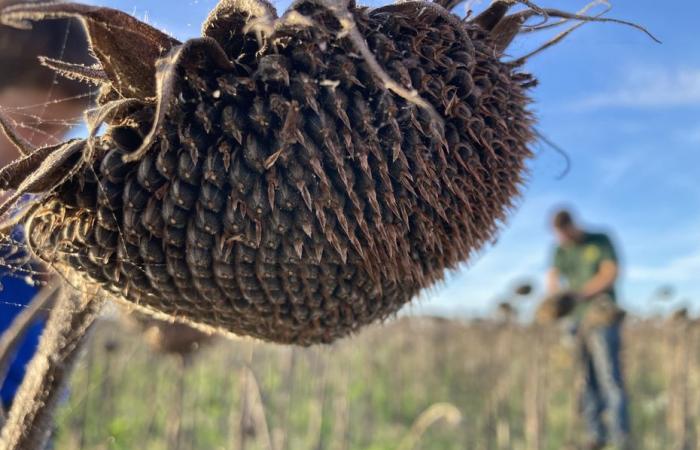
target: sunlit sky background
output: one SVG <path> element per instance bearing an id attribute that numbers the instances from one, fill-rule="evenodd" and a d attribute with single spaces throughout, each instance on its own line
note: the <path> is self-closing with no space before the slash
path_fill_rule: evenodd
<path id="1" fill-rule="evenodd" d="M 564 179 L 557 179 L 565 164 L 562 157 L 545 146 L 537 146 L 537 156 L 530 162 L 531 174 L 523 196 L 497 242 L 410 307 L 408 311 L 448 314 L 488 314 L 518 280 L 532 279 L 541 290 L 553 243 L 547 224 L 549 212 L 556 204 L 571 204 L 590 228 L 611 231 L 623 258 L 623 277 L 620 284 L 622 305 L 642 315 L 673 308 L 683 302 L 700 305 L 700 122 L 700 39 L 697 20 L 700 15 L 699 0 L 656 1 L 652 0 L 612 0 L 614 8 L 608 15 L 644 24 L 664 42 L 660 46 L 635 30 L 612 24 L 586 24 L 563 42 L 530 61 L 526 67 L 541 80 L 533 93 L 540 131 L 570 154 L 572 169 Z M 198 35 L 201 23 L 217 1 L 104 0 L 92 3 L 112 6 L 131 13 L 183 40 Z M 515 56 L 522 55 L 551 35 L 538 35 L 517 41 L 508 51 Z M 654 291 L 662 284 L 675 285 L 675 300 L 663 304 L 652 299 Z M 547 1 L 540 4 L 570 11 L 581 9 L 583 1 Z M 474 2 L 475 12 L 482 10 L 489 1 Z M 289 2 L 272 2 L 281 12 Z M 456 10 L 464 15 L 464 6 Z"/>

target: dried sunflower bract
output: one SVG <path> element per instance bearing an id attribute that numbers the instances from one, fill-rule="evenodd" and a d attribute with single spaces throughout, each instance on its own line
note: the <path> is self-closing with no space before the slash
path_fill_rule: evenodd
<path id="1" fill-rule="evenodd" d="M 223 0 L 211 14 L 203 28 L 204 37 L 182 43 L 121 12 L 111 9 L 67 3 L 17 5 L 1 11 L 2 23 L 21 27 L 33 20 L 78 16 L 85 25 L 98 65 L 88 67 L 44 58 L 43 63 L 64 75 L 100 86 L 99 104 L 90 117 L 90 137 L 36 150 L 16 139 L 27 155 L 0 172 L 0 187 L 16 192 L 1 208 L 4 213 L 25 192 L 42 194 L 25 215 L 30 247 L 43 260 L 143 309 L 211 328 L 283 343 L 309 344 L 333 340 L 390 315 L 492 239 L 518 193 L 534 134 L 526 90 L 536 82 L 519 68 L 522 62 L 504 62 L 503 52 L 533 10 L 506 15 L 512 2 L 498 1 L 482 14 L 466 22 L 448 11 L 450 4 L 408 2 L 372 9 L 349 4 L 308 0 L 296 1 L 281 18 L 265 0 Z"/>

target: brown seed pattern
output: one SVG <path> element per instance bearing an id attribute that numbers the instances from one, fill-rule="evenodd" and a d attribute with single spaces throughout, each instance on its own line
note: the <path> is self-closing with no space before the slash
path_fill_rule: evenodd
<path id="1" fill-rule="evenodd" d="M 140 148 L 158 115 L 152 103 L 130 104 L 108 117 L 108 129 L 95 145 L 94 158 L 46 199 L 30 220 L 28 232 L 32 247 L 39 256 L 71 267 L 117 296 L 178 318 L 275 342 L 304 344 L 328 342 L 389 316 L 491 240 L 519 192 L 533 134 L 526 90 L 535 83 L 531 76 L 500 60 L 486 29 L 473 22 L 460 22 L 416 5 L 370 9 L 350 5 L 349 11 L 377 61 L 394 81 L 420 95 L 443 119 L 438 127 L 429 111 L 387 89 L 344 33 L 336 15 L 321 3 L 301 0 L 291 7 L 314 25 L 279 20 L 266 32 L 245 25 L 252 17 L 241 11 L 216 17 L 205 31 L 223 47 L 233 66 L 227 67 L 205 52 L 187 53 L 176 68 L 174 97 L 148 149 L 136 162 L 124 162 L 124 156 Z M 114 89 L 106 88 L 101 102 L 114 100 Z"/>

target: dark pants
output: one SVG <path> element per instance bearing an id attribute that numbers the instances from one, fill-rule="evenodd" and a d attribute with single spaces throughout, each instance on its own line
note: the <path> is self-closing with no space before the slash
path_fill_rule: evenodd
<path id="1" fill-rule="evenodd" d="M 581 364 L 584 371 L 584 383 L 581 402 L 583 416 L 591 441 L 599 443 L 612 443 L 620 449 L 629 449 L 629 420 L 627 408 L 627 399 L 624 386 L 620 360 L 621 343 L 620 324 L 598 327 L 581 332 L 580 343 Z M 607 424 L 603 419 L 607 415 Z"/>

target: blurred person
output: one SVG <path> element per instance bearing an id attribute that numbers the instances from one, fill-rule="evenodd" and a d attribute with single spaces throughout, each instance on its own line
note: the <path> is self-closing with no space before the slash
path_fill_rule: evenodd
<path id="1" fill-rule="evenodd" d="M 52 70 L 39 64 L 38 56 L 44 56 L 81 64 L 93 64 L 94 60 L 88 53 L 86 36 L 80 23 L 72 18 L 35 23 L 31 30 L 19 30 L 0 25 L 0 112 L 6 118 L 12 117 L 17 134 L 35 147 L 59 143 L 70 129 L 72 123 L 90 103 L 90 86 L 57 77 Z M 31 301 L 40 288 L 24 270 L 0 265 L 0 334 L 10 327 L 14 320 Z M 0 400 L 5 411 L 9 410 L 15 395 L 23 379 L 26 366 L 33 356 L 44 324 L 40 321 L 27 330 L 5 378 L 0 380 Z M 20 156 L 19 150 L 0 131 L 0 166 L 4 166 Z M 13 246 L 0 243 L 0 257 L 15 260 L 23 258 Z M 20 244 L 24 239 L 21 227 L 17 227 L 10 232 L 10 240 Z M 27 1 L 0 0 L 0 9 Z M 25 251 L 21 245 L 20 253 Z"/>
<path id="2" fill-rule="evenodd" d="M 579 226 L 569 211 L 561 210 L 553 214 L 552 225 L 558 244 L 554 252 L 552 266 L 548 274 L 548 292 L 553 295 L 568 292 L 575 300 L 575 306 L 571 316 L 584 377 L 584 384 L 581 399 L 581 408 L 588 435 L 584 449 L 600 449 L 610 442 L 622 450 L 631 449 L 628 409 L 620 359 L 622 310 L 617 307 L 615 286 L 619 272 L 618 256 L 610 238 L 606 234 L 587 231 Z M 605 415 L 608 419 L 608 424 L 604 420 Z"/>

